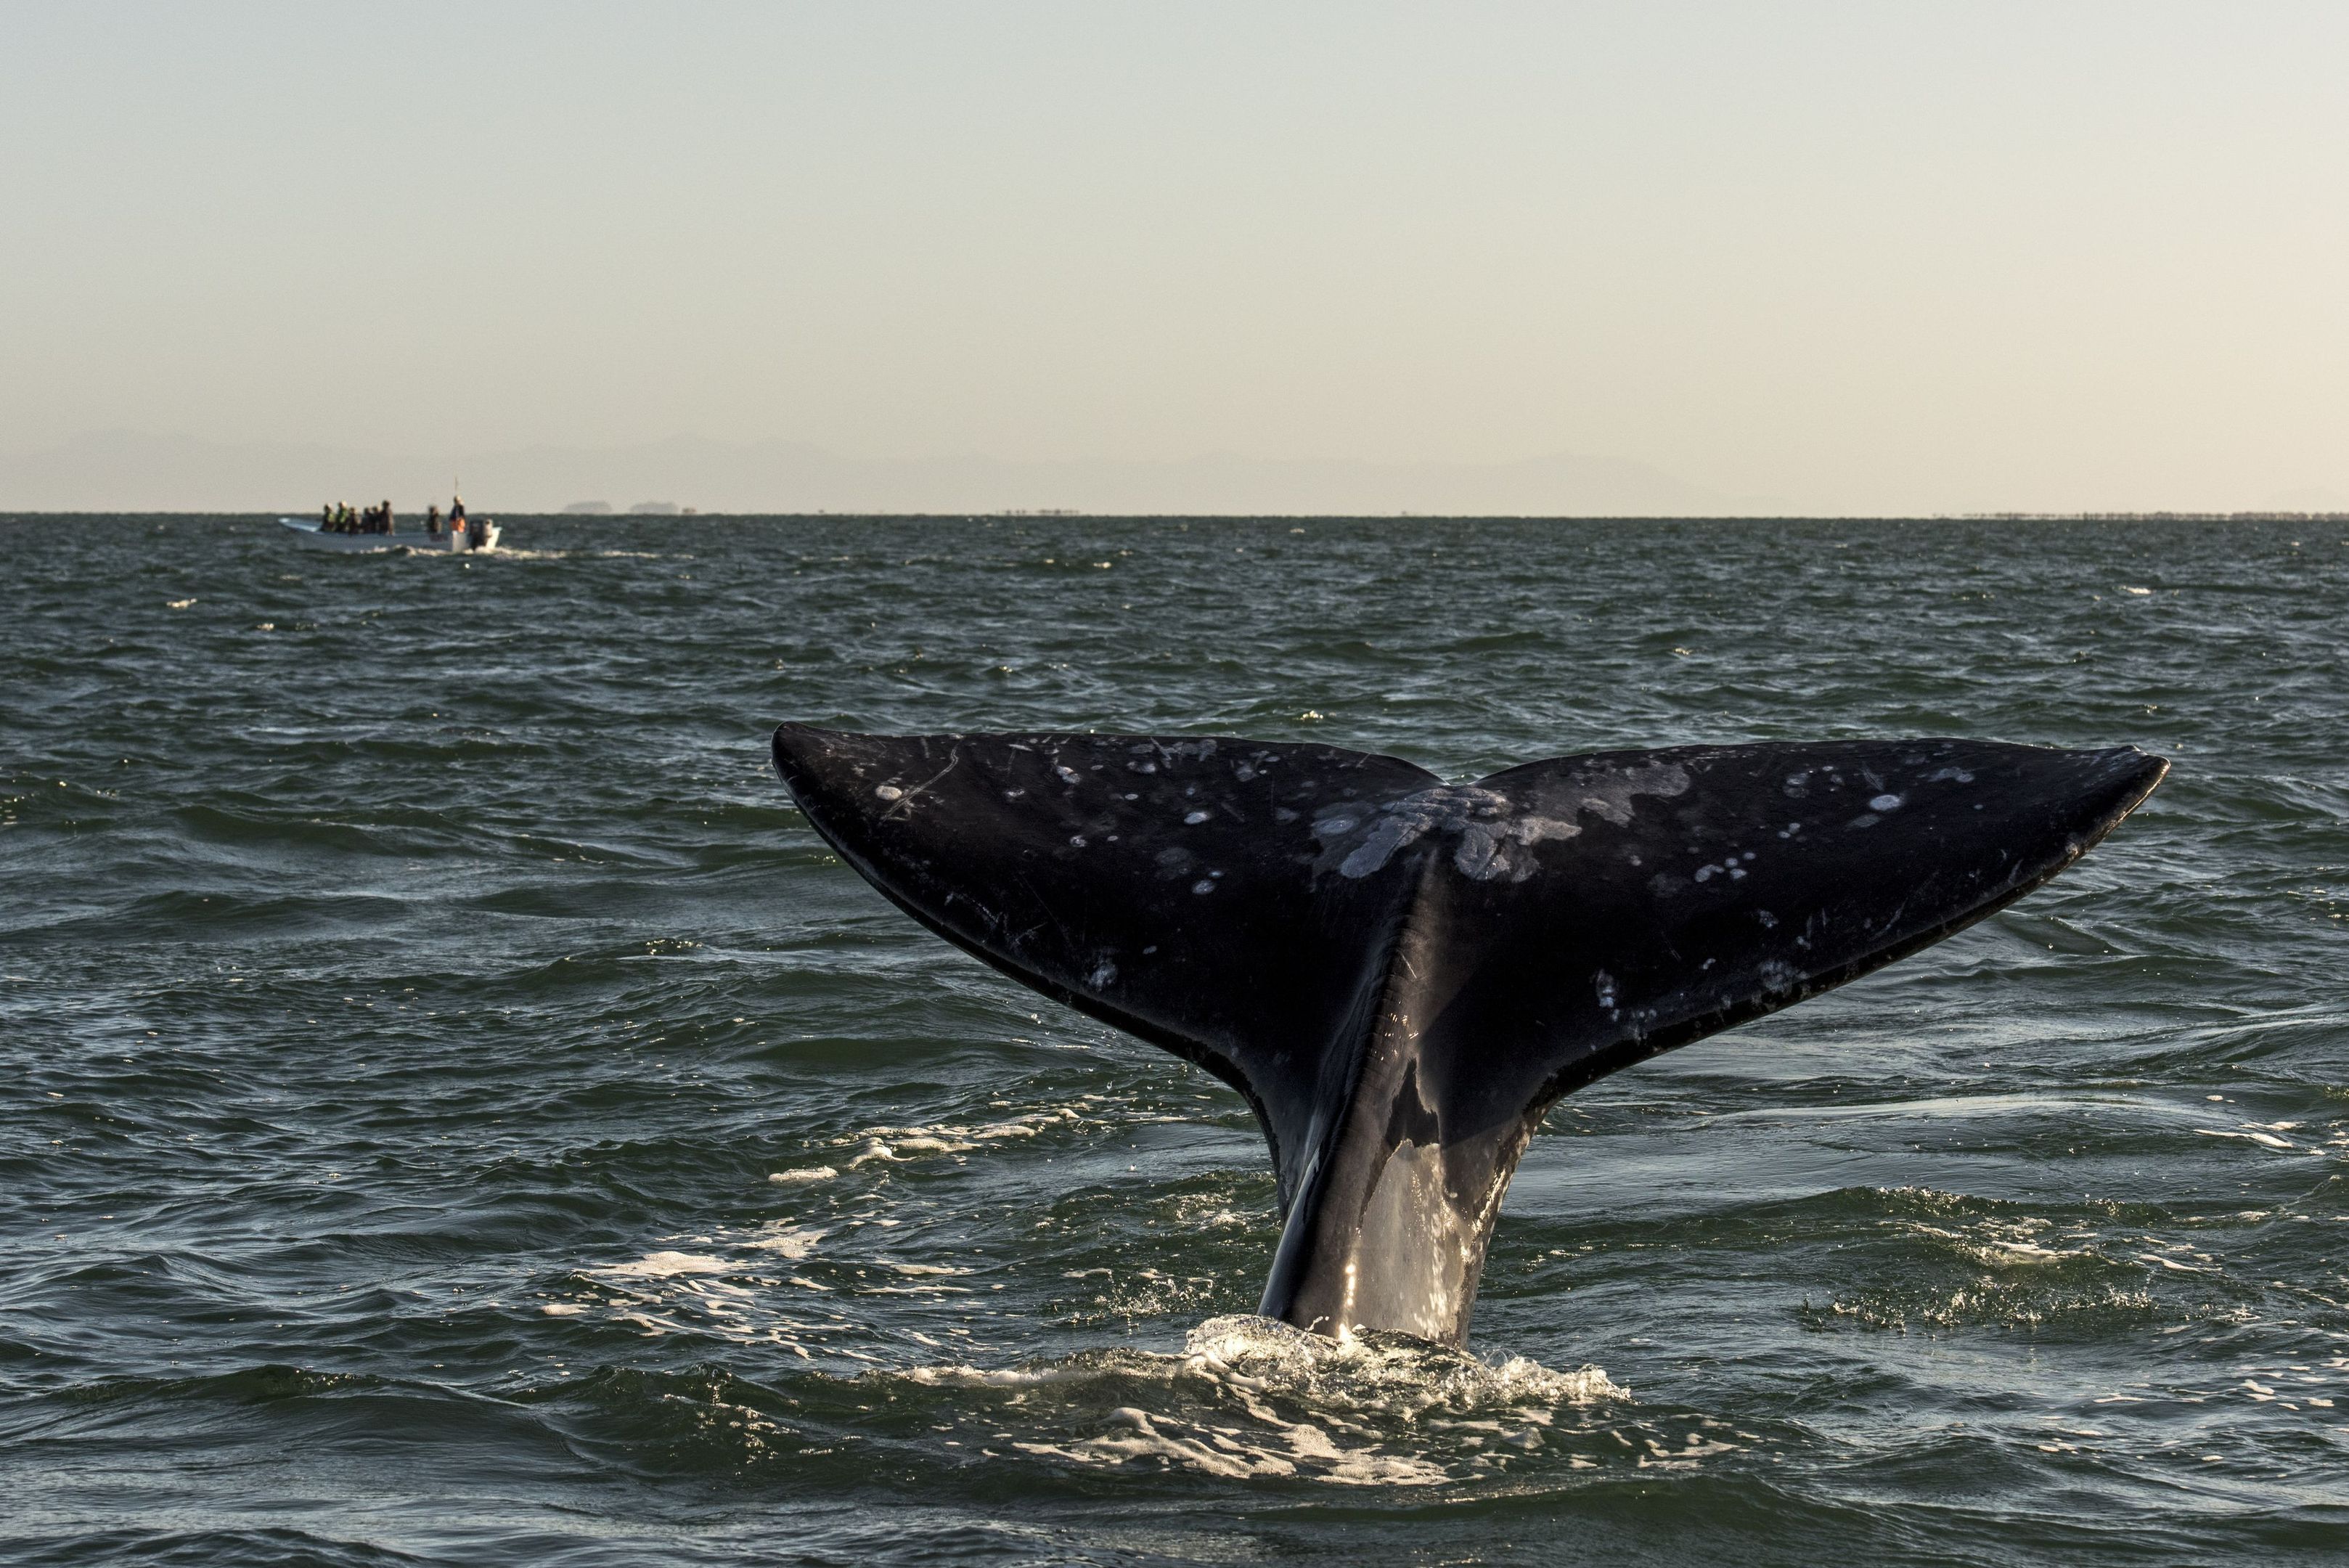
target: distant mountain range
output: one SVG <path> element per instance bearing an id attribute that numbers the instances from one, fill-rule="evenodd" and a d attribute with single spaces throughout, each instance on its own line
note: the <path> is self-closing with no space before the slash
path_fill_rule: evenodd
<path id="1" fill-rule="evenodd" d="M 931 513 L 1071 510 L 1094 514 L 1680 515 L 1747 513 L 1772 508 L 1713 493 L 1634 461 L 1565 454 L 1491 464 L 1278 460 L 1216 454 L 1173 462 L 1013 462 L 977 456 L 860 460 L 794 441 L 733 443 L 688 436 L 611 448 L 530 447 L 446 457 L 419 457 L 315 445 L 235 445 L 131 431 L 88 434 L 45 451 L 0 457 L 0 508 L 20 511 L 313 512 L 328 500 L 361 504 L 388 497 L 404 514 L 448 498 L 452 481 L 461 479 L 470 505 L 492 513 L 690 508 L 705 513 Z"/>

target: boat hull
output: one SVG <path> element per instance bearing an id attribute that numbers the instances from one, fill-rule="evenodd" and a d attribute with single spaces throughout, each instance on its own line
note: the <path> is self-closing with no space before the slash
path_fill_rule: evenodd
<path id="1" fill-rule="evenodd" d="M 486 525 L 484 542 L 476 547 L 468 544 L 464 536 L 452 534 L 398 535 L 328 532 L 312 520 L 283 517 L 278 520 L 300 545 L 315 549 L 349 554 L 420 553 L 486 554 L 495 552 L 502 530 L 494 523 Z"/>

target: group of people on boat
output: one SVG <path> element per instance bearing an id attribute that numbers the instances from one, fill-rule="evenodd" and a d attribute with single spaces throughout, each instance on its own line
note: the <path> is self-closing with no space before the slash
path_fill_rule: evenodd
<path id="1" fill-rule="evenodd" d="M 396 517 L 390 502 L 387 499 L 376 505 L 356 510 L 338 502 L 322 507 L 320 525 L 321 532 L 390 535 L 396 532 Z M 437 503 L 429 506 L 425 518 L 425 533 L 429 538 L 465 535 L 460 548 L 481 549 L 488 543 L 488 519 L 470 519 L 461 496 L 454 497 L 445 523 Z"/>
<path id="2" fill-rule="evenodd" d="M 390 535 L 395 532 L 395 517 L 391 504 L 386 500 L 376 505 L 355 510 L 347 504 L 335 503 L 322 508 L 320 526 L 322 532 L 353 534 Z"/>

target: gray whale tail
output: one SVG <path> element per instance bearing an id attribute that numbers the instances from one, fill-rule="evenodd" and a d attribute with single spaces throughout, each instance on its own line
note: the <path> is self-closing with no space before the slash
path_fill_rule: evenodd
<path id="1" fill-rule="evenodd" d="M 1323 1334 L 1368 1329 L 1462 1340 L 1503 1191 L 1535 1127 L 1556 1099 L 1607 1074 L 1819 992 L 1934 942 L 2033 889 L 2088 849 L 2152 791 L 2168 764 L 2133 748 L 2088 752 L 1947 739 L 1684 747 L 1549 759 L 1454 785 L 1403 760 L 1319 745 L 1077 734 L 864 735 L 786 723 L 773 736 L 774 764 L 811 825 L 860 875 L 936 934 L 1045 994 L 1202 1065 L 1247 1096 L 1271 1147 L 1284 1225 L 1260 1311 Z"/>

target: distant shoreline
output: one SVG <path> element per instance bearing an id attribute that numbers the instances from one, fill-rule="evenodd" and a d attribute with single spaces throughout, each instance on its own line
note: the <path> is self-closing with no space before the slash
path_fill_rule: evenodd
<path id="1" fill-rule="evenodd" d="M 1487 522 L 1609 523 L 1976 522 L 2072 523 L 2264 523 L 2349 524 L 2349 511 L 2309 512 L 2271 511 L 2022 512 L 1815 514 L 1620 514 L 1463 512 L 1459 513 L 1090 512 L 1058 509 L 1010 510 L 859 510 L 697 511 L 674 514 L 608 514 L 501 509 L 498 517 L 542 522 L 671 526 L 698 522 L 816 520 L 1042 522 L 1254 521 L 1302 523 Z M 86 518 L 274 519 L 282 515 L 308 515 L 306 509 L 12 509 L 0 505 L 0 522 Z"/>

